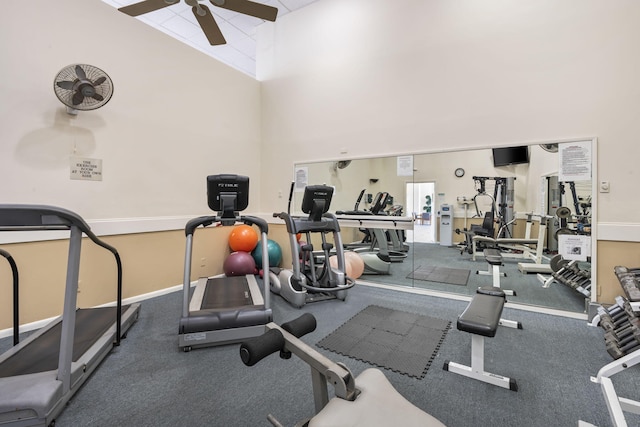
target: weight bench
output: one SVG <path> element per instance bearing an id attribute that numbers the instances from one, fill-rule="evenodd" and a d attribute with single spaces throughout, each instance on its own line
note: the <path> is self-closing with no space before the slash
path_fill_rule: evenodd
<path id="1" fill-rule="evenodd" d="M 445 427 L 443 423 L 406 400 L 392 385 L 380 370 L 372 368 L 366 369 L 356 377 L 343 363 L 335 363 L 298 338 L 316 329 L 316 319 L 312 314 L 306 313 L 298 318 L 279 326 L 272 322 L 266 325 L 265 334 L 243 342 L 240 347 L 240 356 L 245 365 L 252 366 L 268 355 L 279 351 L 282 359 L 289 359 L 293 353 L 311 367 L 311 380 L 316 413 L 313 417 L 300 422 L 295 426 L 322 427 L 349 426 L 354 427 L 384 427 L 392 425 L 400 425 L 404 427 Z M 270 413 L 267 418 L 275 427 L 283 427 Z M 330 399 L 328 385 L 333 385 L 334 393 Z"/>
<path id="2" fill-rule="evenodd" d="M 514 379 L 484 371 L 484 337 L 495 337 L 498 326 L 504 323 L 500 317 L 506 300 L 504 291 L 494 287 L 485 287 L 479 289 L 469 304 L 457 320 L 457 329 L 472 334 L 471 361 L 471 366 L 467 366 L 446 360 L 442 369 L 514 391 L 518 391 L 517 384 Z M 520 322 L 503 325 L 522 329 Z"/>
<path id="3" fill-rule="evenodd" d="M 476 274 L 483 275 L 492 275 L 493 279 L 493 287 L 501 288 L 500 281 L 500 277 L 506 277 L 506 273 L 500 272 L 500 268 L 503 264 L 502 262 L 503 260 L 501 252 L 497 249 L 492 248 L 488 248 L 483 251 L 484 257 L 488 264 L 488 271 L 476 271 Z M 515 291 L 511 290 L 503 290 L 506 295 L 516 296 Z"/>

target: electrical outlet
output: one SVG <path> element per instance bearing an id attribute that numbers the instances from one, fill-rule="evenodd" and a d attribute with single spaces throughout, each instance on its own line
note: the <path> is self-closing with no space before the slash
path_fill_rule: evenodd
<path id="1" fill-rule="evenodd" d="M 201 258 L 200 263 L 200 267 L 206 267 L 206 258 Z"/>

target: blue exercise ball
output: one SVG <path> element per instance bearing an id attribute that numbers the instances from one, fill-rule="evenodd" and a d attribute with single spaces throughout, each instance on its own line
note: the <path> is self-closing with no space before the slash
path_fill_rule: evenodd
<path id="1" fill-rule="evenodd" d="M 267 241 L 267 248 L 269 264 L 269 267 L 275 267 L 279 266 L 282 260 L 282 251 L 280 245 L 273 240 L 269 239 Z M 257 245 L 255 249 L 252 251 L 252 255 L 258 268 L 262 268 L 262 239 Z"/>

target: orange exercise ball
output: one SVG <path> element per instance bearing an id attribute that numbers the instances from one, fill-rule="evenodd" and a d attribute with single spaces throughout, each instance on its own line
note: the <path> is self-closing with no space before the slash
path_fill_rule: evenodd
<path id="1" fill-rule="evenodd" d="M 249 225 L 243 224 L 234 227 L 229 236 L 229 245 L 232 251 L 252 252 L 258 243 L 259 239 L 257 231 Z"/>

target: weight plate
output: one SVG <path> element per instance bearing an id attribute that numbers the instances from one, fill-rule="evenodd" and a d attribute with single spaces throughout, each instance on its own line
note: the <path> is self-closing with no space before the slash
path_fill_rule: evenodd
<path id="1" fill-rule="evenodd" d="M 559 254 L 558 254 L 551 258 L 550 262 L 550 266 L 553 272 L 556 272 L 565 267 L 569 262 L 568 260 L 563 259 L 561 255 Z"/>
<path id="2" fill-rule="evenodd" d="M 571 211 L 568 207 L 560 206 L 556 211 L 556 216 L 559 218 L 563 219 L 567 219 L 571 217 Z"/>
<path id="3" fill-rule="evenodd" d="M 558 240 L 558 236 L 562 234 L 572 234 L 570 235 L 577 234 L 572 230 L 568 228 L 565 227 L 557 229 L 554 235 L 555 239 Z"/>

